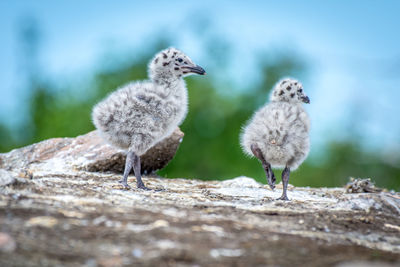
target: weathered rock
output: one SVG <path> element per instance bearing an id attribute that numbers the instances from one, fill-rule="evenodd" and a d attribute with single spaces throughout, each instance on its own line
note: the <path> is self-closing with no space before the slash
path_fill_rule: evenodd
<path id="1" fill-rule="evenodd" d="M 4 183 L 0 188 L 0 266 L 127 266 L 131 265 L 150 266 L 227 266 L 398 266 L 400 262 L 400 193 L 346 193 L 346 188 L 302 188 L 289 186 L 291 202 L 275 201 L 283 189 L 279 183 L 275 192 L 246 176 L 224 181 L 207 181 L 145 177 L 146 185 L 151 188 L 164 189 L 160 191 L 124 190 L 117 184 L 121 174 L 88 171 L 84 168 L 72 168 L 71 162 L 77 162 L 63 155 L 65 148 L 60 138 L 58 149 L 42 146 L 42 157 L 38 158 L 38 149 L 25 148 L 2 155 L 3 169 L 0 174 L 16 178 L 13 183 Z M 69 148 L 78 151 L 83 145 L 76 140 L 67 140 Z M 128 182 L 134 184 L 135 176 L 130 176 Z M 35 155 L 24 154 L 33 151 Z M 87 163 L 87 156 L 81 162 Z M 81 155 L 86 155 L 82 149 Z"/>
<path id="2" fill-rule="evenodd" d="M 2 169 L 0 169 L 0 186 L 4 186 L 8 185 L 13 184 L 16 180 L 11 173 L 6 171 Z"/>
<path id="3" fill-rule="evenodd" d="M 15 240 L 9 235 L 10 234 L 0 232 L 0 252 L 7 253 L 13 252 L 15 250 L 16 246 Z"/>
<path id="4" fill-rule="evenodd" d="M 93 131 L 89 133 L 75 138 L 55 138 L 47 140 L 19 149 L 14 150 L 6 154 L 0 154 L 0 168 L 11 170 L 20 170 L 28 175 L 36 170 L 53 169 L 53 171 L 66 172 L 77 169 L 79 170 L 109 172 L 107 171 L 123 173 L 125 163 L 126 153 L 107 144 L 97 133 L 97 131 Z M 172 135 L 159 143 L 149 150 L 146 154 L 141 157 L 142 173 L 151 173 L 166 166 L 174 156 L 184 135 L 178 127 Z"/>

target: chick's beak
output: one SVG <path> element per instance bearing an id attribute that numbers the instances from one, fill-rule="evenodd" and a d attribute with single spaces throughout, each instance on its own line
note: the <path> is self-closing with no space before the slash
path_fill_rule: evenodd
<path id="1" fill-rule="evenodd" d="M 201 67 L 197 65 L 193 67 L 187 67 L 187 68 L 190 72 L 202 75 L 205 75 L 206 74 L 205 70 Z"/>
<path id="2" fill-rule="evenodd" d="M 301 98 L 303 102 L 309 104 L 310 102 L 310 100 L 308 96 L 304 96 Z"/>

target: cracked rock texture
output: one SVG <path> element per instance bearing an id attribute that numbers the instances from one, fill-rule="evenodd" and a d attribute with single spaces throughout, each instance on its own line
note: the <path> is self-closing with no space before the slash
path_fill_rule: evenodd
<path id="1" fill-rule="evenodd" d="M 124 160 L 123 155 L 104 144 L 93 133 L 75 138 L 52 139 L 0 155 L 0 266 L 250 266 L 400 266 L 400 194 L 387 192 L 363 193 L 346 193 L 346 188 L 302 188 L 289 186 L 288 194 L 290 202 L 274 201 L 281 193 L 281 185 L 274 191 L 246 176 L 224 181 L 206 181 L 182 179 L 167 179 L 151 176 L 143 177 L 147 186 L 160 191 L 124 190 L 117 182 L 122 175 L 111 171 L 120 171 Z M 178 131 L 174 147 L 174 153 L 183 135 Z M 136 177 L 130 176 L 128 182 L 134 185 Z M 164 154 L 165 148 L 156 153 Z M 158 156 L 148 155 L 156 160 Z"/>

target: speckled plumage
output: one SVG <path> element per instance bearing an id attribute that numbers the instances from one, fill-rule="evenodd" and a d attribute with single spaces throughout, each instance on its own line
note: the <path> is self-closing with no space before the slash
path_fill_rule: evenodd
<path id="1" fill-rule="evenodd" d="M 93 108 L 92 117 L 93 122 L 103 138 L 114 146 L 133 152 L 136 156 L 140 156 L 157 143 L 170 135 L 179 124 L 183 122 L 188 110 L 188 102 L 187 89 L 183 77 L 192 73 L 205 74 L 204 70 L 200 67 L 194 64 L 191 59 L 180 51 L 174 48 L 169 48 L 158 53 L 150 62 L 148 68 L 148 73 L 151 80 L 146 81 L 132 82 L 120 88 L 108 96 Z"/>
<path id="2" fill-rule="evenodd" d="M 310 123 L 309 118 L 302 105 L 303 102 L 309 103 L 309 99 L 305 94 L 301 83 L 292 79 L 283 79 L 276 84 L 270 96 L 270 102 L 258 110 L 243 129 L 241 137 L 241 145 L 245 153 L 249 155 L 255 155 L 262 161 L 263 165 L 267 172 L 268 164 L 276 168 L 286 168 L 294 170 L 304 161 L 308 154 L 310 148 L 309 135 Z M 261 152 L 260 158 L 253 150 L 256 149 Z M 273 189 L 273 185 L 274 181 L 268 181 Z M 268 179 L 274 179 L 273 176 Z"/>

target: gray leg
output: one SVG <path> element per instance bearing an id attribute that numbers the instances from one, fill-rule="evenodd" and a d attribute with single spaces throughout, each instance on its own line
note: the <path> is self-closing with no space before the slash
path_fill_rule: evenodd
<path id="1" fill-rule="evenodd" d="M 287 196 L 287 189 L 290 173 L 290 168 L 287 166 L 286 166 L 282 173 L 283 190 L 282 195 L 281 197 L 276 200 L 289 200 Z"/>
<path id="2" fill-rule="evenodd" d="M 252 144 L 251 147 L 250 147 L 253 153 L 261 162 L 266 174 L 268 184 L 273 191 L 275 187 L 275 183 L 276 179 L 271 167 L 271 166 L 265 159 L 260 149 L 256 144 Z"/>
<path id="3" fill-rule="evenodd" d="M 127 179 L 129 175 L 131 170 L 134 163 L 134 157 L 136 156 L 134 153 L 134 152 L 129 151 L 127 154 L 125 165 L 125 167 L 123 177 L 119 182 L 126 188 L 129 189 L 130 187 L 127 183 Z"/>
<path id="4" fill-rule="evenodd" d="M 140 157 L 135 154 L 134 153 L 133 167 L 134 171 L 137 181 L 137 188 L 139 188 L 145 190 L 151 190 L 145 186 L 141 178 L 141 168 Z"/>

